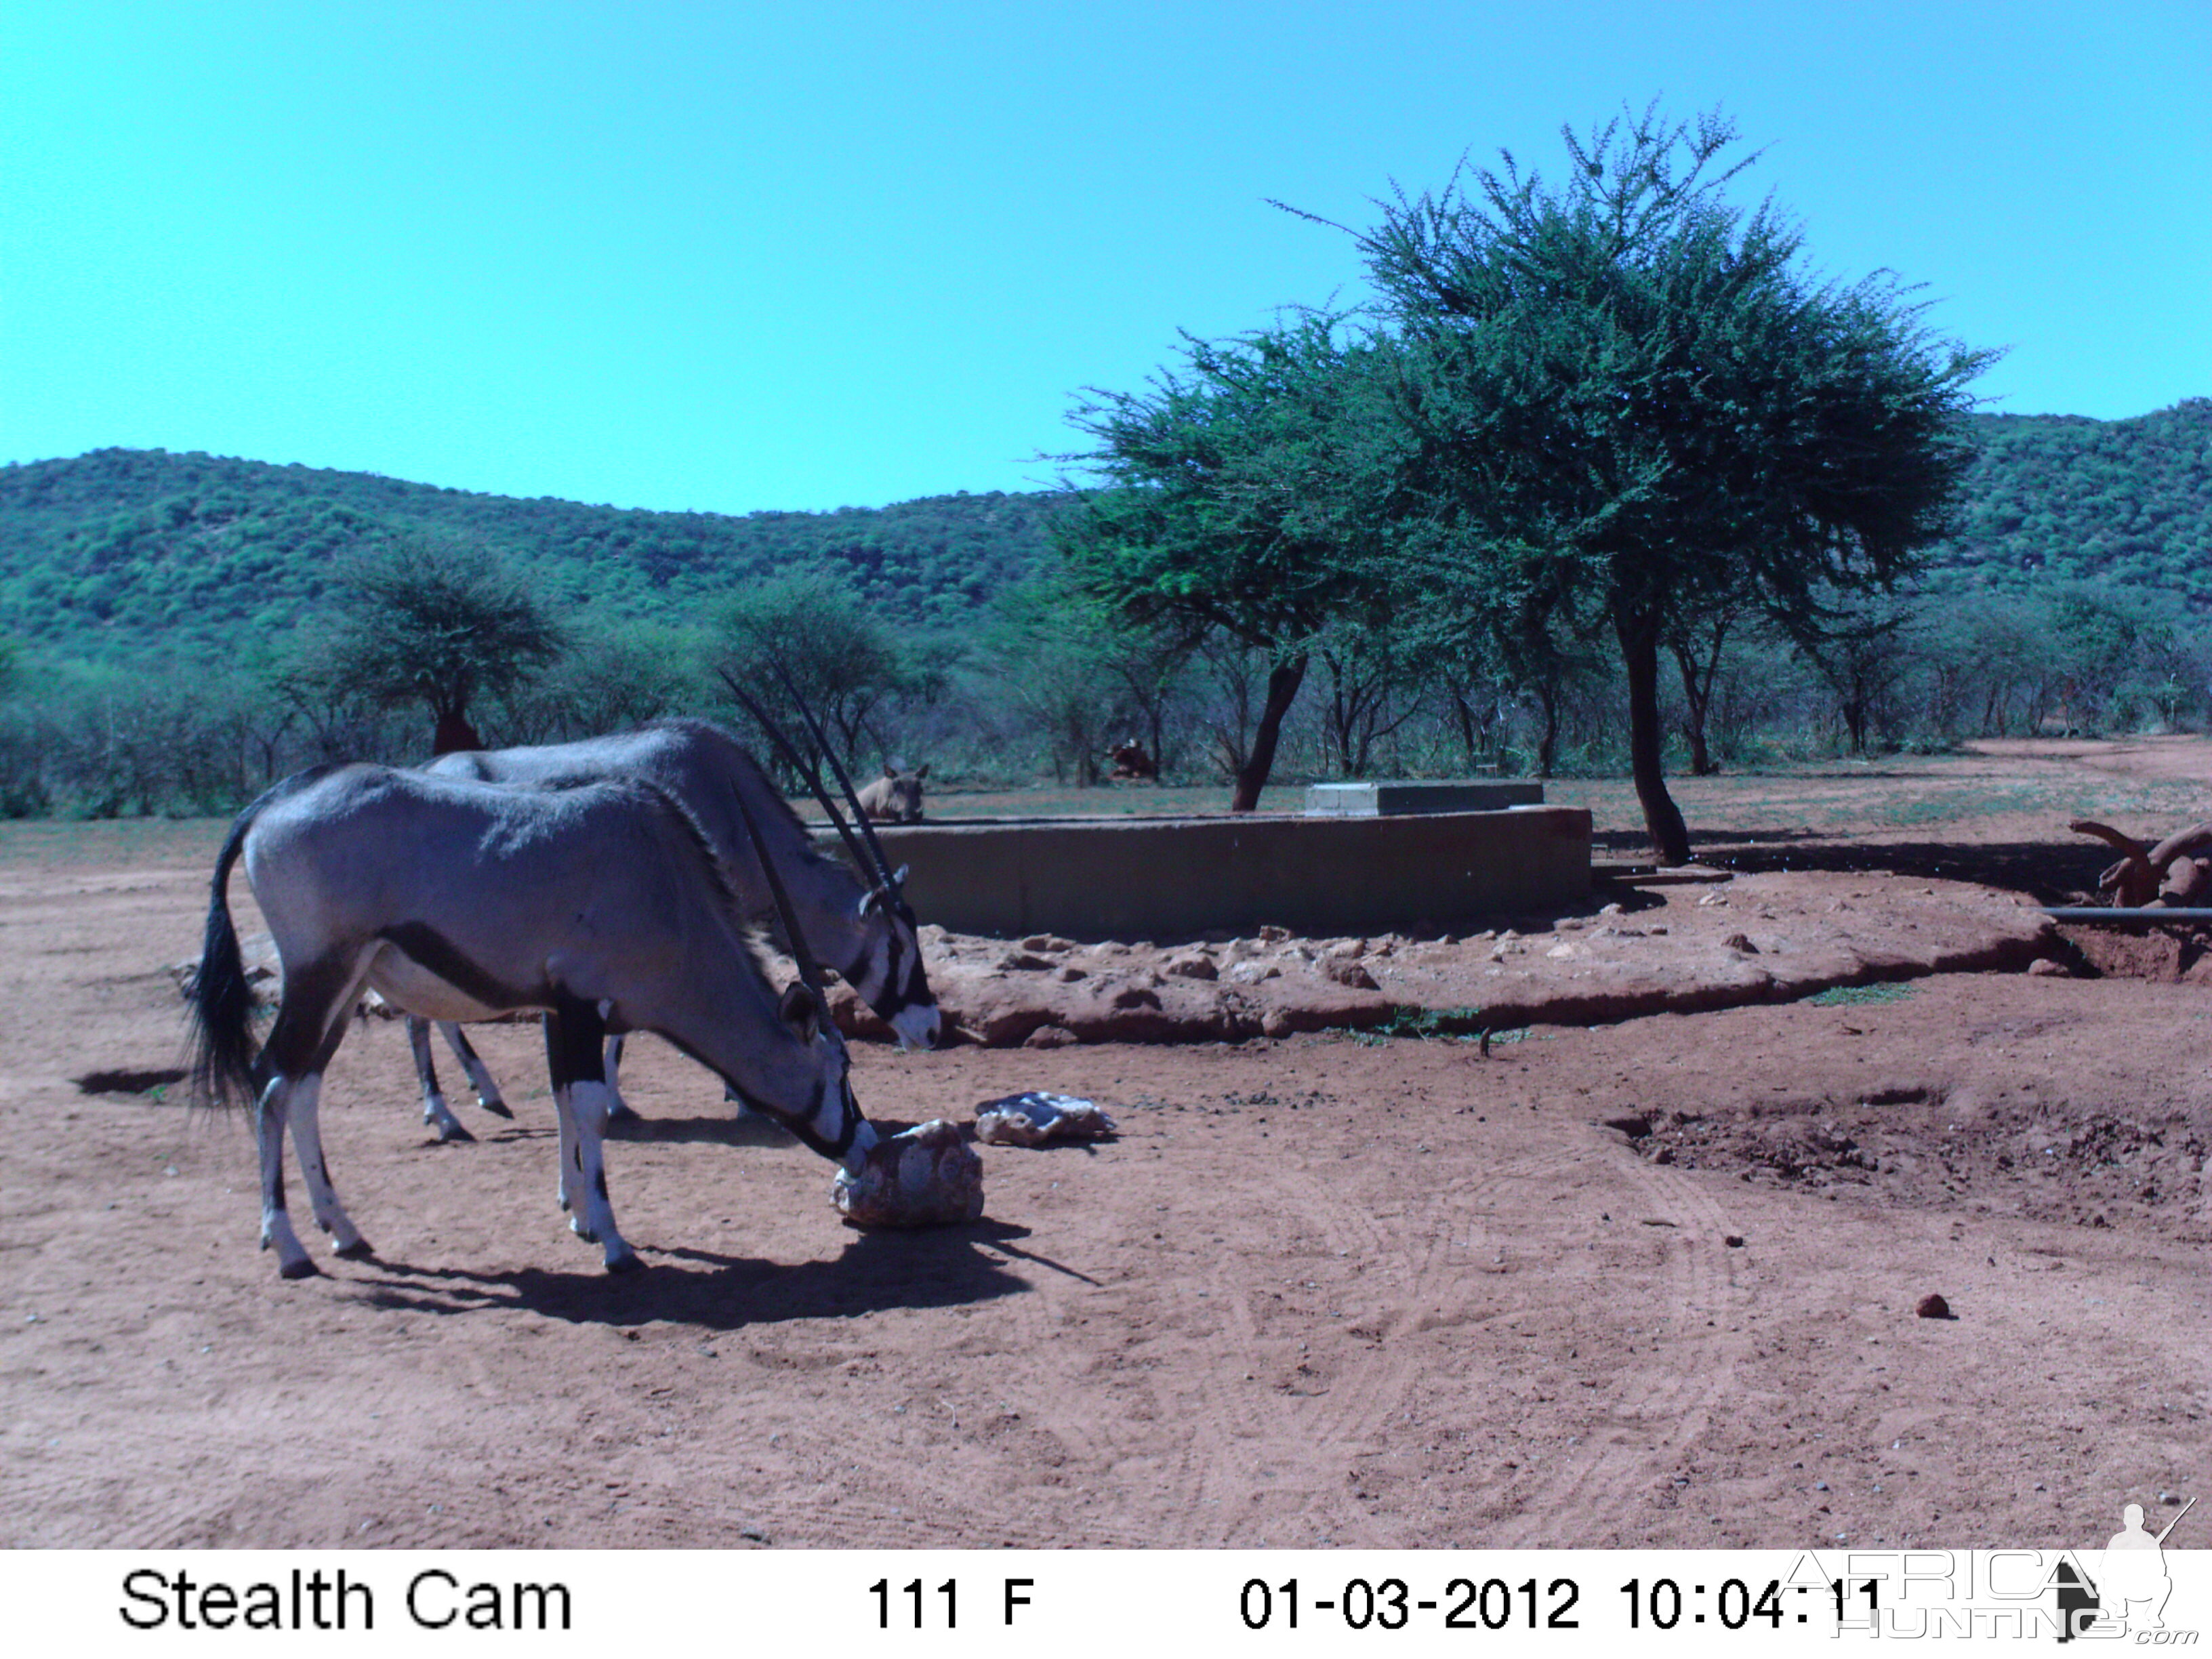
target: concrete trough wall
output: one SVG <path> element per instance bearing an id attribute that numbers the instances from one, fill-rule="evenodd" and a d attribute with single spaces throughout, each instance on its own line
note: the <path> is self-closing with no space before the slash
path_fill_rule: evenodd
<path id="1" fill-rule="evenodd" d="M 1542 911 L 1574 903 L 1590 893 L 1590 814 L 1583 808 L 1532 806 L 1502 811 L 1401 817 L 1324 818 L 1290 817 L 878 826 L 888 857 L 909 867 L 907 893 L 920 919 L 958 932 L 1012 938 L 1043 932 L 1090 939 L 1162 939 L 1225 928 L 1246 934 L 1270 923 L 1310 935 L 1358 935 L 1477 916 Z"/>

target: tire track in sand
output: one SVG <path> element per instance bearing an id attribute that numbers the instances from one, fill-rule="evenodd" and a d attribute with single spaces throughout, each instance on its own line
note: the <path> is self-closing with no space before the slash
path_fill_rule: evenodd
<path id="1" fill-rule="evenodd" d="M 1593 1404 L 1603 1406 L 1606 1422 L 1564 1453 L 1548 1457 L 1540 1476 L 1516 1492 L 1518 1516 L 1502 1528 L 1497 1543 L 1511 1546 L 1599 1545 L 1608 1540 L 1563 1530 L 1571 1516 L 1625 1516 L 1680 1469 L 1705 1439 L 1723 1401 L 1735 1391 L 1735 1369 L 1749 1352 L 1749 1339 L 1731 1326 L 1747 1303 L 1723 1242 L 1729 1221 L 1709 1182 L 1686 1172 L 1650 1164 L 1625 1150 L 1607 1148 L 1597 1155 L 1613 1198 L 1612 1210 L 1657 1238 L 1657 1263 L 1630 1291 L 1650 1309 L 1638 1330 L 1670 1329 L 1671 1340 L 1639 1345 L 1635 1362 L 1622 1354 L 1609 1386 L 1601 1378 Z"/>
<path id="2" fill-rule="evenodd" d="M 1239 1545 L 1389 1547 L 1413 1541 L 1401 1527 L 1376 1522 L 1360 1501 L 1364 1465 L 1408 1440 L 1407 1420 L 1423 1372 L 1422 1344 L 1407 1340 L 1443 1309 L 1453 1279 L 1449 1218 L 1466 1183 L 1413 1189 L 1361 1158 L 1362 1141 L 1350 1150 L 1249 1171 L 1245 1190 L 1224 1194 L 1225 1201 L 1270 1206 L 1285 1218 L 1285 1239 L 1267 1255 L 1212 1264 L 1209 1288 L 1231 1316 L 1222 1362 L 1204 1370 L 1195 1397 L 1179 1407 L 1194 1429 L 1182 1463 L 1194 1493 L 1182 1543 L 1191 1547 Z"/>

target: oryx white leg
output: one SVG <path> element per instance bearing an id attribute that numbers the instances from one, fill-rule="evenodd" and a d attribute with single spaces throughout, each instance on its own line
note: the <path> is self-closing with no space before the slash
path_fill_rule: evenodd
<path id="1" fill-rule="evenodd" d="M 605 1021 L 597 1005 L 558 994 L 544 1019 L 549 1066 L 562 1133 L 562 1187 L 564 1199 L 574 1207 L 570 1227 L 582 1238 L 602 1244 L 605 1266 L 610 1272 L 634 1271 L 642 1264 L 616 1228 L 608 1195 L 602 1147 L 611 1096 L 603 1075 Z"/>
<path id="2" fill-rule="evenodd" d="M 577 1167 L 576 1133 L 568 1090 L 556 1085 L 553 1091 L 558 1138 L 559 1169 L 556 1199 L 561 1211 L 572 1213 L 571 1228 L 577 1228 L 573 1195 L 571 1171 Z"/>
<path id="3" fill-rule="evenodd" d="M 472 1140 L 472 1135 L 451 1111 L 438 1083 L 429 1038 L 430 1022 L 410 1014 L 405 1023 L 423 1097 L 423 1117 L 425 1124 L 434 1129 L 441 1141 Z"/>
<path id="4" fill-rule="evenodd" d="M 283 1146 L 289 1098 L 294 1089 L 293 1080 L 280 1075 L 270 1079 L 256 1107 L 255 1130 L 259 1155 L 262 1205 L 260 1248 L 277 1251 L 282 1277 L 293 1279 L 313 1275 L 319 1272 L 292 1227 L 286 1206 L 283 1174 Z"/>
<path id="5" fill-rule="evenodd" d="M 609 1098 L 607 1118 L 610 1123 L 635 1122 L 641 1121 L 638 1114 L 626 1103 L 620 1092 L 618 1073 L 626 1037 L 623 1035 L 616 1035 L 606 1039 L 603 1061 L 605 1084 Z"/>
<path id="6" fill-rule="evenodd" d="M 369 1249 L 338 1200 L 329 1176 L 319 1137 L 319 1105 L 321 1073 L 311 1073 L 294 1082 L 287 1112 L 316 1222 L 331 1237 L 338 1255 L 355 1258 L 370 1254 Z"/>
<path id="7" fill-rule="evenodd" d="M 440 1022 L 441 1030 L 465 1071 L 474 1091 L 480 1108 L 494 1115 L 512 1120 L 513 1115 L 495 1079 L 467 1039 L 460 1025 L 449 1022 Z"/>
<path id="8" fill-rule="evenodd" d="M 642 1264 L 618 1232 L 609 1200 L 603 1153 L 603 1141 L 611 1093 L 604 1083 L 579 1079 L 568 1088 L 568 1108 L 574 1127 L 574 1160 L 570 1168 L 570 1191 L 575 1196 L 579 1212 L 570 1224 L 580 1237 L 601 1243 L 606 1269 L 611 1273 L 631 1271 Z"/>

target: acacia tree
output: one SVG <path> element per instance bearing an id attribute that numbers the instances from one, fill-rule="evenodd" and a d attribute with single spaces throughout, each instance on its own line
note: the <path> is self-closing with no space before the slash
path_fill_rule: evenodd
<path id="1" fill-rule="evenodd" d="M 562 653 L 566 638 L 542 602 L 520 576 L 483 551 L 432 541 L 401 540 L 356 556 L 343 572 L 336 595 L 336 627 L 309 647 L 304 679 L 344 700 L 362 699 L 382 708 L 420 702 L 434 717 L 433 753 L 483 747 L 469 714 L 479 697 L 504 696 L 526 682 Z"/>
<path id="2" fill-rule="evenodd" d="M 724 605 L 717 620 L 717 664 L 773 715 L 818 770 L 820 761 L 811 731 L 787 688 L 787 679 L 841 750 L 840 763 L 853 770 L 864 734 L 884 742 L 877 720 L 885 704 L 902 694 L 930 690 L 908 664 L 891 632 L 842 571 L 822 568 L 759 580 L 739 591 Z M 770 743 L 761 750 L 781 759 L 780 751 Z"/>
<path id="3" fill-rule="evenodd" d="M 1077 459 L 1107 486 L 1086 494 L 1055 527 L 1055 538 L 1077 586 L 1134 623 L 1166 626 L 1192 642 L 1214 633 L 1265 655 L 1269 669 L 1261 709 L 1236 773 L 1231 811 L 1253 811 L 1270 775 L 1282 723 L 1303 682 L 1319 634 L 1346 615 L 1388 613 L 1392 586 L 1392 501 L 1399 429 L 1382 399 L 1381 371 L 1389 343 L 1379 337 L 1340 337 L 1340 319 L 1310 314 L 1288 326 L 1218 343 L 1186 337 L 1185 370 L 1162 374 L 1141 393 L 1091 392 L 1070 419 L 1100 447 Z"/>
<path id="4" fill-rule="evenodd" d="M 1717 112 L 1668 125 L 1652 107 L 1565 140 L 1571 167 L 1557 187 L 1512 160 L 1433 195 L 1383 202 L 1382 222 L 1354 235 L 1401 337 L 1395 402 L 1413 446 L 1407 484 L 1448 532 L 1432 544 L 1480 581 L 1505 582 L 1547 606 L 1571 593 L 1612 633 L 1626 673 L 1633 776 L 1655 848 L 1670 864 L 1689 859 L 1688 833 L 1662 778 L 1659 671 L 1663 645 L 1692 620 L 1755 603 L 1800 640 L 1817 640 L 1831 614 L 1821 596 L 1887 588 L 1950 527 L 1953 497 L 1969 462 L 1964 386 L 1992 356 L 1930 335 L 1906 291 L 1885 272 L 1849 287 L 1818 282 L 1800 270 L 1801 234 L 1770 201 L 1747 214 L 1727 204 L 1723 188 L 1754 158 L 1718 165 L 1736 130 Z"/>
<path id="5" fill-rule="evenodd" d="M 1677 666 L 1681 688 L 1683 714 L 1680 731 L 1690 750 L 1692 775 L 1704 777 L 1719 769 L 1711 757 L 1708 739 L 1709 716 L 1730 630 L 1742 617 L 1742 610 L 1735 605 L 1723 605 L 1705 609 L 1702 613 L 1677 611 L 1666 630 L 1665 643 Z"/>
<path id="6" fill-rule="evenodd" d="M 701 644 L 691 629 L 600 618 L 593 624 L 578 624 L 572 648 L 533 684 L 503 699 L 501 723 L 513 742 L 534 744 L 564 741 L 633 728 L 691 704 L 705 694 L 694 665 Z"/>
<path id="7" fill-rule="evenodd" d="M 1055 781 L 1088 789 L 1101 781 L 1101 757 L 1115 726 L 1122 719 L 1120 679 L 1111 665 L 1117 629 L 1095 605 L 1048 579 L 1021 583 L 999 594 L 991 623 L 981 638 L 976 665 L 988 679 L 991 696 L 1012 706 L 1020 723 L 1039 738 Z"/>
<path id="8" fill-rule="evenodd" d="M 1350 780 L 1367 776 L 1372 768 L 1376 744 L 1397 732 L 1419 714 L 1432 659 L 1393 618 L 1378 625 L 1370 620 L 1342 621 L 1320 635 L 1314 648 L 1326 672 L 1326 701 L 1322 721 L 1324 740 L 1340 775 Z"/>

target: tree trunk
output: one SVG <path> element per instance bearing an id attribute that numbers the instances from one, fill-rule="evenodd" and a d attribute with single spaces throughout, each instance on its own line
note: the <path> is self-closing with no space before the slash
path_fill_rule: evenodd
<path id="1" fill-rule="evenodd" d="M 1691 769 L 1693 776 L 1705 776 L 1712 772 L 1705 737 L 1705 720 L 1710 686 L 1700 686 L 1698 664 L 1685 646 L 1676 645 L 1674 649 L 1683 689 L 1685 706 L 1682 730 L 1691 753 Z"/>
<path id="2" fill-rule="evenodd" d="M 1449 693 L 1454 713 L 1462 742 L 1468 772 L 1472 774 L 1480 765 L 1474 718 L 1472 708 L 1465 695 L 1456 688 Z"/>
<path id="3" fill-rule="evenodd" d="M 1701 777 L 1712 775 L 1717 769 L 1710 757 L 1706 731 L 1709 713 L 1726 626 L 1723 623 L 1716 633 L 1712 654 L 1708 663 L 1701 665 L 1686 641 L 1677 641 L 1672 647 L 1680 677 L 1685 702 L 1685 716 L 1682 730 L 1690 749 L 1692 775 Z"/>
<path id="4" fill-rule="evenodd" d="M 1691 769 L 1693 777 L 1711 775 L 1717 769 L 1711 761 L 1702 724 L 1686 722 L 1685 732 L 1691 751 Z"/>
<path id="5" fill-rule="evenodd" d="M 1870 699 L 1855 676 L 1850 692 L 1841 699 L 1840 710 L 1846 726 L 1851 753 L 1863 757 L 1866 752 L 1866 732 Z"/>
<path id="6" fill-rule="evenodd" d="M 1540 682 L 1538 690 L 1542 717 L 1542 726 L 1538 744 L 1537 775 L 1547 781 L 1552 777 L 1555 763 L 1559 718 L 1560 685 L 1557 676 L 1548 676 Z"/>
<path id="7" fill-rule="evenodd" d="M 479 750 L 484 747 L 483 742 L 466 717 L 465 711 L 457 706 L 438 709 L 434 743 L 434 757 L 451 752 Z"/>
<path id="8" fill-rule="evenodd" d="M 1649 618 L 1625 615 L 1616 620 L 1616 631 L 1625 656 L 1631 718 L 1630 745 L 1633 778 L 1655 851 L 1662 865 L 1680 866 L 1690 862 L 1691 852 L 1686 824 L 1666 788 L 1662 765 L 1662 732 L 1658 696 L 1658 639 L 1656 628 Z"/>
<path id="9" fill-rule="evenodd" d="M 1265 702 L 1255 733 L 1250 756 L 1237 775 L 1230 809 L 1233 813 L 1255 811 L 1271 771 L 1282 721 L 1300 687 L 1309 660 L 1303 654 L 1274 665 L 1270 671 Z"/>

